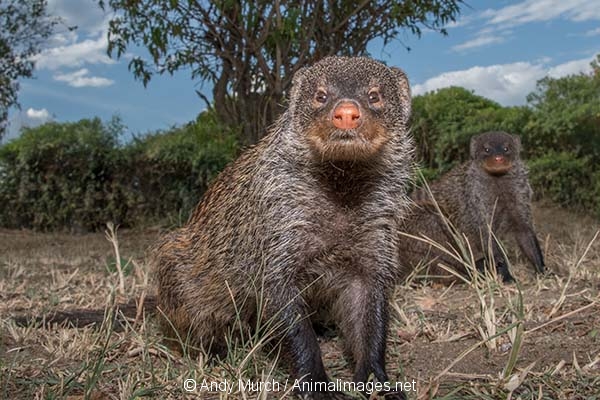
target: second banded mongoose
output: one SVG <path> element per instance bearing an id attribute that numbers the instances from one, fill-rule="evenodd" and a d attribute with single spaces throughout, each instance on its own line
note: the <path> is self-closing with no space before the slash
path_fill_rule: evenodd
<path id="1" fill-rule="evenodd" d="M 528 181 L 526 168 L 520 157 L 521 143 L 519 137 L 505 132 L 493 131 L 474 136 L 470 143 L 470 160 L 458 166 L 430 185 L 432 198 L 426 188 L 417 189 L 410 195 L 416 204 L 403 226 L 402 231 L 414 236 L 425 236 L 443 246 L 456 246 L 454 236 L 446 223 L 439 215 L 435 202 L 459 235 L 464 234 L 470 243 L 479 269 L 483 267 L 486 258 L 493 259 L 497 271 L 504 281 L 514 280 L 508 268 L 508 263 L 496 239 L 513 235 L 523 253 L 539 273 L 545 272 L 544 260 L 533 225 L 531 211 L 531 201 L 532 191 Z M 401 240 L 400 262 L 413 266 L 424 262 L 433 267 L 430 271 L 448 275 L 435 266 L 440 262 L 465 274 L 465 267 L 451 256 L 421 240 Z"/>

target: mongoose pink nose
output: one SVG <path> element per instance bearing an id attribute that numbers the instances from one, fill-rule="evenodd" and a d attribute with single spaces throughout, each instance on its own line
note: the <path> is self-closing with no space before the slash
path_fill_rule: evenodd
<path id="1" fill-rule="evenodd" d="M 504 157 L 500 155 L 498 155 L 494 157 L 494 160 L 498 163 L 503 163 L 504 161 Z"/>
<path id="2" fill-rule="evenodd" d="M 333 124 L 336 128 L 341 129 L 353 129 L 359 126 L 361 116 L 360 111 L 358 107 L 355 103 L 351 102 L 343 102 L 336 107 L 333 113 Z"/>

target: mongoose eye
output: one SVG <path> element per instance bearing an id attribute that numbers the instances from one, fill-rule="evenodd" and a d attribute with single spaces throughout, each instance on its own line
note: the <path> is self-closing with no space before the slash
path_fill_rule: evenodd
<path id="1" fill-rule="evenodd" d="M 504 153 L 506 153 L 510 150 L 509 149 L 508 147 L 504 147 L 503 149 Z"/>
<path id="2" fill-rule="evenodd" d="M 323 104 L 327 102 L 328 97 L 326 92 L 322 90 L 319 90 L 315 95 L 315 101 L 319 103 Z"/>
<path id="3" fill-rule="evenodd" d="M 486 153 L 490 153 L 490 148 L 488 147 L 484 147 L 485 154 Z"/>
<path id="4" fill-rule="evenodd" d="M 376 90 L 371 90 L 368 95 L 368 100 L 370 104 L 374 104 L 379 102 L 381 101 L 379 92 Z"/>

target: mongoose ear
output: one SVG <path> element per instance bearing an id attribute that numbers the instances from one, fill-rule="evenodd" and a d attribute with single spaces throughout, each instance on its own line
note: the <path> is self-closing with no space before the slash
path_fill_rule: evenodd
<path id="1" fill-rule="evenodd" d="M 521 138 L 517 135 L 513 135 L 515 134 L 511 135 L 514 141 L 515 145 L 515 151 L 518 155 L 521 151 Z"/>
<path id="2" fill-rule="evenodd" d="M 288 94 L 288 100 L 290 104 L 290 110 L 292 110 L 292 106 L 296 103 L 295 99 L 298 97 L 300 89 L 305 78 L 305 73 L 308 67 L 301 67 L 293 74 L 292 80 L 291 87 Z"/>
<path id="3" fill-rule="evenodd" d="M 294 74 L 292 80 L 292 86 L 299 86 L 303 80 L 304 78 L 305 73 L 307 69 L 307 67 L 300 67 Z"/>
<path id="4" fill-rule="evenodd" d="M 410 84 L 407 76 L 404 71 L 397 67 L 389 67 L 396 77 L 397 82 L 400 93 L 399 94 L 402 101 L 402 105 L 404 121 L 407 122 L 411 115 L 411 95 Z"/>
<path id="5" fill-rule="evenodd" d="M 472 136 L 470 140 L 470 157 L 471 159 L 475 159 L 476 158 L 477 148 L 477 139 L 476 141 L 477 135 L 473 136 Z"/>

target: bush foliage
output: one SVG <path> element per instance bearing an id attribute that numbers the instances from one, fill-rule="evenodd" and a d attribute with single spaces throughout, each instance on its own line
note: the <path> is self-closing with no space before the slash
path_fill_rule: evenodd
<path id="1" fill-rule="evenodd" d="M 105 124 L 98 119 L 86 119 L 73 123 L 50 123 L 34 128 L 25 128 L 20 137 L 0 147 L 0 202 L 3 206 L 0 212 L 0 227 L 25 227 L 45 230 L 61 228 L 91 230 L 102 227 L 108 221 L 127 226 L 163 220 L 180 220 L 186 217 L 211 180 L 233 157 L 237 147 L 234 133 L 217 125 L 211 115 L 201 115 L 198 120 L 183 126 L 151 134 L 121 145 L 123 128 L 117 118 Z"/>
<path id="2" fill-rule="evenodd" d="M 4 205 L 0 218 L 2 226 L 17 227 L 53 228 L 77 224 L 92 228 L 108 218 L 122 218 L 123 206 L 120 198 L 123 194 L 119 187 L 115 187 L 115 178 L 122 160 L 116 151 L 118 138 L 118 125 L 105 125 L 98 119 L 63 124 L 49 123 L 37 128 L 25 129 L 19 138 L 2 147 L 0 151 L 0 165 L 2 185 L 0 185 L 0 202 Z"/>
<path id="3" fill-rule="evenodd" d="M 185 219 L 194 207 L 210 182 L 236 154 L 237 148 L 236 136 L 234 132 L 219 125 L 213 115 L 205 114 L 195 122 L 163 132 L 157 132 L 136 140 L 124 149 L 133 171 L 129 184 L 131 194 L 134 199 L 134 209 L 132 221 L 136 223 L 163 220 L 165 217 L 174 222 L 180 222 Z"/>
<path id="4" fill-rule="evenodd" d="M 600 216 L 600 205 L 598 201 L 600 194 L 600 173 L 591 161 L 590 157 L 579 157 L 571 152 L 557 152 L 551 151 L 547 154 L 529 161 L 531 185 L 536 189 L 536 197 L 541 198 L 546 198 L 562 206 L 592 211 Z"/>
<path id="5" fill-rule="evenodd" d="M 203 113 L 194 121 L 182 126 L 145 135 L 123 143 L 123 127 L 118 119 L 104 123 L 98 119 L 86 119 L 73 123 L 50 123 L 34 128 L 25 128 L 20 137 L 0 147 L 0 226 L 42 229 L 98 229 L 110 220 L 125 227 L 158 222 L 180 224 L 191 211 L 210 182 L 238 151 L 236 132 L 219 124 L 213 114 Z M 600 69 L 595 61 L 591 73 L 558 78 L 545 78 L 539 81 L 535 91 L 528 96 L 528 106 L 505 107 L 460 87 L 447 88 L 413 98 L 412 132 L 416 139 L 418 156 L 426 178 L 432 179 L 468 158 L 468 144 L 471 136 L 489 130 L 503 130 L 522 136 L 523 156 L 529 164 L 531 182 L 537 197 L 547 199 L 564 206 L 583 210 L 600 216 Z"/>

